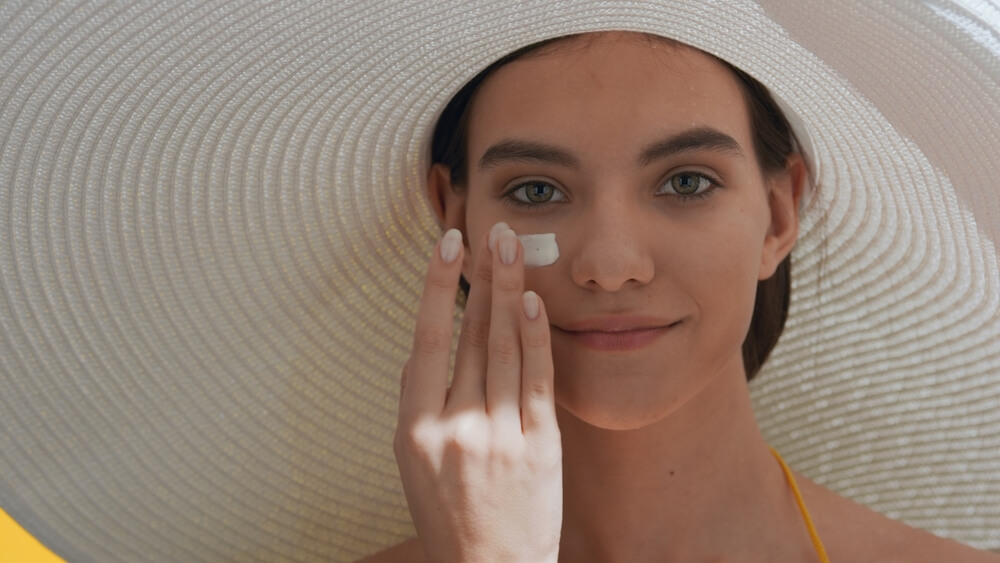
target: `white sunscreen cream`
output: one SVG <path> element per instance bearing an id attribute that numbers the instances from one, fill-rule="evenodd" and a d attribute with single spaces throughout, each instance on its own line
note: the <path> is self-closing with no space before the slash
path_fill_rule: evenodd
<path id="1" fill-rule="evenodd" d="M 558 246 L 555 239 L 555 233 L 543 233 L 539 234 L 516 235 L 522 244 L 524 251 L 524 263 L 525 267 L 540 267 L 549 265 L 555 262 L 559 256 Z"/>

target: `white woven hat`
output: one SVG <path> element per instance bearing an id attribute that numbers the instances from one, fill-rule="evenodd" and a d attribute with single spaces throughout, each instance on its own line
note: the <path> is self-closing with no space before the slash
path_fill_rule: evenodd
<path id="1" fill-rule="evenodd" d="M 604 29 L 640 30 L 678 39 L 729 60 L 766 84 L 797 119 L 816 183 L 795 254 L 792 310 L 782 341 L 751 388 L 764 434 L 793 466 L 822 484 L 896 518 L 982 548 L 1000 546 L 1000 6 L 984 0 L 858 1 L 341 0 L 66 2 L 17 0 L 0 4 L 0 505 L 57 553 L 74 561 L 352 560 L 413 535 L 391 448 L 400 370 L 407 356 L 426 259 L 440 232 L 422 195 L 431 129 L 448 99 L 479 70 L 513 49 L 553 36 Z"/>

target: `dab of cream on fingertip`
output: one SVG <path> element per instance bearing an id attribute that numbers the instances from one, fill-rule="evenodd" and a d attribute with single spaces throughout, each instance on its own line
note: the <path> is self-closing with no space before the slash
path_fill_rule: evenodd
<path id="1" fill-rule="evenodd" d="M 540 267 L 549 265 L 555 262 L 559 256 L 558 246 L 555 239 L 555 233 L 543 233 L 537 234 L 518 235 L 524 250 L 524 263 L 525 267 Z"/>

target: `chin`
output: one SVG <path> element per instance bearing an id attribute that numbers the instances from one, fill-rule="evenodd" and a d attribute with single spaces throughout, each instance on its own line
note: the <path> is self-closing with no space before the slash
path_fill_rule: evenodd
<path id="1" fill-rule="evenodd" d="M 629 385 L 620 379 L 614 382 L 613 389 L 609 389 L 605 379 L 601 385 L 589 386 L 578 377 L 571 383 L 560 385 L 560 378 L 557 372 L 555 395 L 557 406 L 567 414 L 591 426 L 603 429 L 620 431 L 641 429 L 661 421 L 679 408 L 685 401 L 670 397 L 666 389 L 651 390 L 650 386 L 634 381 L 635 385 Z"/>
<path id="2" fill-rule="evenodd" d="M 622 413 L 612 413 L 596 409 L 574 409 L 572 405 L 568 406 L 560 403 L 559 405 L 566 414 L 573 417 L 579 421 L 593 427 L 610 431 L 629 431 L 638 430 L 650 426 L 663 419 L 666 415 L 658 417 L 652 416 L 645 417 L 639 416 L 620 416 Z"/>
<path id="3" fill-rule="evenodd" d="M 557 406 L 567 414 L 593 427 L 609 430 L 636 430 L 659 423 L 678 411 L 705 391 L 725 370 L 715 369 L 704 371 L 696 370 L 685 362 L 671 370 L 649 370 L 649 362 L 622 362 L 620 358 L 615 362 L 588 361 L 572 362 L 563 371 L 557 367 L 555 374 L 555 397 Z"/>

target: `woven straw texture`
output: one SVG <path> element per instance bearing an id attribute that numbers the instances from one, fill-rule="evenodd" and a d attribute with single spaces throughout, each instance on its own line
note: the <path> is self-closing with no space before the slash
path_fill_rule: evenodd
<path id="1" fill-rule="evenodd" d="M 980 547 L 1000 548 L 1000 183 L 1000 9 L 988 2 L 702 1 L 271 0 L 14 1 L 0 2 L 0 505 L 61 556 L 76 561 L 348 561 L 413 535 L 391 448 L 400 370 L 407 356 L 425 262 L 439 231 L 421 194 L 431 126 L 451 95 L 480 69 L 512 49 L 549 37 L 599 29 L 641 30 L 680 39 L 736 63 L 768 85 L 800 123 L 816 181 L 795 255 L 794 297 L 787 332 L 751 391 L 768 439 L 797 471 L 895 518 Z"/>

